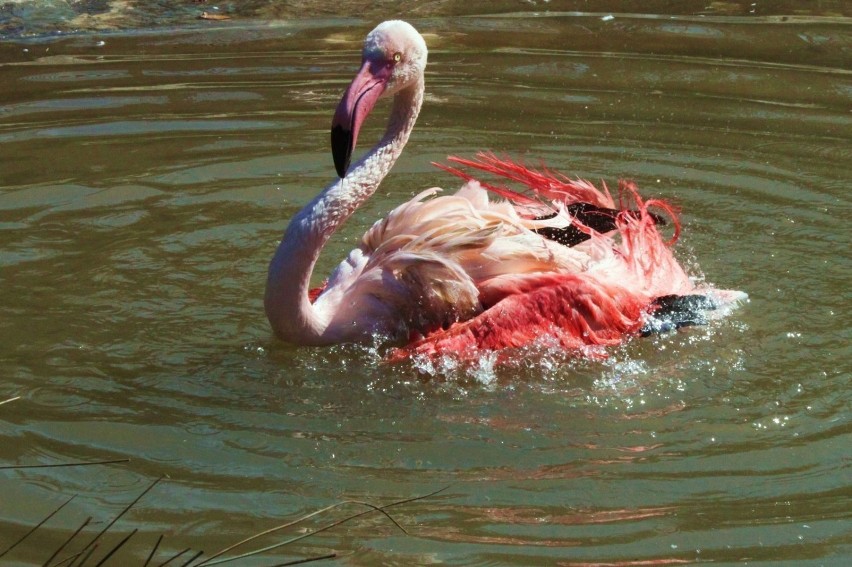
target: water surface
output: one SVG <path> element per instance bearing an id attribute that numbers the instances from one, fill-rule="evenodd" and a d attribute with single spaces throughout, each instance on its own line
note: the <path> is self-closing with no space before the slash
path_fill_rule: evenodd
<path id="1" fill-rule="evenodd" d="M 21 32 L 0 44 L 0 398 L 22 397 L 0 406 L 0 465 L 26 465 L 121 459 L 129 462 L 87 467 L 0 470 L 0 553 L 73 494 L 76 498 L 2 560 L 21 565 L 40 564 L 90 515 L 90 538 L 158 477 L 166 476 L 110 530 L 92 564 L 133 528 L 140 529 L 121 550 L 124 562 L 143 562 L 161 533 L 160 563 L 185 547 L 207 552 L 347 498 L 383 504 L 449 487 L 442 493 L 390 509 L 407 534 L 376 513 L 238 564 L 263 565 L 336 553 L 343 564 L 658 564 L 698 562 L 807 565 L 844 565 L 850 558 L 849 182 L 852 171 L 852 37 L 844 3 L 825 3 L 807 14 L 787 4 L 710 3 L 710 11 L 659 2 L 659 12 L 632 13 L 625 3 L 609 3 L 596 13 L 534 11 L 548 4 L 502 3 L 490 15 L 434 5 L 408 16 L 430 43 L 426 104 L 406 152 L 375 197 L 335 236 L 319 263 L 318 279 L 332 268 L 374 220 L 424 187 L 459 185 L 430 162 L 490 149 L 612 185 L 622 176 L 683 209 L 684 233 L 676 251 L 695 277 L 749 293 L 751 302 L 723 320 L 672 335 L 631 341 L 599 361 L 575 360 L 550 352 L 532 353 L 498 369 L 488 357 L 471 367 L 384 364 L 375 345 L 314 349 L 285 346 L 272 339 L 261 306 L 267 263 L 289 218 L 333 177 L 327 134 L 333 108 L 357 66 L 360 40 L 378 19 L 246 19 L 140 31 L 73 29 L 68 37 Z M 307 523 L 310 530 L 362 510 L 353 504 Z M 364 145 L 382 131 L 381 108 L 360 139 Z M 303 533 L 296 527 L 263 543 Z"/>

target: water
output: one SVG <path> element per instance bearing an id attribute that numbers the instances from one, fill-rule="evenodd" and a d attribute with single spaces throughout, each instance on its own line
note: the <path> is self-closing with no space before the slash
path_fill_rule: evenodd
<path id="1" fill-rule="evenodd" d="M 486 358 L 473 367 L 383 364 L 374 345 L 311 350 L 278 344 L 270 335 L 261 306 L 266 267 L 288 218 L 333 176 L 327 131 L 336 100 L 356 69 L 360 40 L 378 18 L 201 21 L 163 30 L 140 15 L 135 31 L 105 32 L 77 26 L 68 37 L 48 33 L 52 11 L 29 19 L 27 29 L 7 27 L 0 49 L 0 400 L 21 397 L 0 407 L 0 465 L 27 465 L 122 459 L 130 462 L 81 467 L 0 470 L 0 553 L 74 494 L 76 498 L 2 560 L 16 565 L 41 564 L 90 515 L 89 539 L 157 478 L 166 476 L 110 529 L 92 563 L 135 528 L 140 529 L 119 552 L 122 564 L 144 561 L 161 533 L 159 562 L 187 547 L 210 554 L 241 539 L 345 499 L 384 504 L 446 488 L 442 493 L 389 509 L 408 535 L 376 512 L 239 564 L 262 565 L 335 553 L 344 564 L 658 564 L 695 562 L 841 566 L 852 557 L 850 478 L 849 252 L 852 52 L 848 6 L 827 1 L 812 9 L 780 3 L 710 3 L 709 8 L 657 2 L 638 15 L 614 1 L 597 13 L 539 13 L 548 3 L 502 3 L 488 16 L 453 17 L 478 7 L 469 3 L 425 6 L 409 17 L 431 44 L 427 102 L 407 151 L 378 193 L 332 240 L 316 271 L 326 274 L 376 218 L 424 187 L 458 185 L 429 162 L 488 148 L 595 180 L 625 177 L 682 207 L 685 230 L 677 252 L 694 274 L 722 287 L 747 290 L 752 300 L 728 318 L 674 335 L 631 341 L 602 361 L 571 360 L 543 348 L 501 367 Z M 363 510 L 353 504 L 261 541 L 269 545 Z M 364 144 L 382 129 L 380 115 L 360 137 Z"/>

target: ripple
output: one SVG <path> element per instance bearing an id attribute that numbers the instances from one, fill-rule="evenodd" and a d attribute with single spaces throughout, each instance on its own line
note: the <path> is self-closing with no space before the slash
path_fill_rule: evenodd
<path id="1" fill-rule="evenodd" d="M 81 70 L 58 71 L 47 73 L 32 74 L 23 77 L 22 80 L 36 82 L 55 82 L 63 84 L 69 83 L 89 81 L 95 81 L 99 82 L 117 79 L 126 79 L 131 77 L 130 73 L 125 70 L 87 69 L 79 69 Z M 52 57 L 39 60 L 39 64 L 49 64 L 54 65 L 58 63 L 68 64 L 95 63 L 95 61 L 89 61 L 84 59 L 78 58 L 71 60 L 65 58 L 58 60 Z"/>
<path id="2" fill-rule="evenodd" d="M 675 251 L 699 282 L 748 291 L 751 302 L 709 325 L 604 349 L 605 358 L 577 358 L 543 342 L 496 365 L 492 354 L 465 365 L 451 359 L 388 365 L 383 343 L 322 349 L 282 345 L 271 336 L 261 305 L 268 261 L 289 218 L 334 176 L 327 153 L 328 119 L 356 59 L 365 19 L 226 23 L 194 29 L 108 35 L 101 47 L 88 35 L 0 45 L 4 60 L 0 234 L 0 366 L 7 396 L 24 396 L 0 407 L 3 462 L 132 458 L 125 464 L 79 470 L 17 471 L 3 479 L 3 525 L 22 533 L 73 493 L 80 495 L 49 536 L 61 542 L 88 514 L 107 522 L 156 478 L 167 475 L 121 522 L 143 539 L 168 531 L 174 548 L 220 548 L 225 531 L 236 539 L 347 498 L 386 503 L 452 484 L 447 492 L 392 509 L 402 525 L 418 525 L 419 538 L 402 535 L 368 517 L 347 524 L 347 530 L 305 539 L 303 553 L 332 548 L 360 563 L 554 563 L 569 555 L 574 562 L 841 562 L 849 522 L 842 447 L 848 444 L 847 318 L 842 306 L 849 280 L 841 252 L 847 249 L 849 91 L 843 16 L 812 19 L 840 4 L 800 17 L 657 14 L 520 14 L 531 7 L 506 0 L 492 8 L 516 11 L 508 16 L 425 18 L 438 4 L 418 7 L 418 25 L 442 39 L 430 53 L 429 98 L 406 152 L 376 196 L 335 235 L 320 258 L 317 277 L 331 269 L 373 221 L 423 187 L 459 185 L 428 163 L 489 148 L 590 179 L 633 177 L 648 195 L 668 199 L 682 209 L 683 235 Z M 383 105 L 362 133 L 365 143 L 381 136 Z"/>
<path id="3" fill-rule="evenodd" d="M 180 132 L 203 132 L 208 131 L 217 132 L 230 130 L 239 131 L 275 128 L 275 123 L 268 121 L 224 120 L 203 121 L 197 120 L 184 120 L 178 121 L 160 120 L 158 121 L 123 121 L 81 125 L 61 126 L 39 129 L 24 130 L 6 134 L 0 134 L 0 143 L 20 142 L 40 139 L 73 138 L 73 139 L 118 136 L 129 136 L 149 134 L 166 134 Z"/>

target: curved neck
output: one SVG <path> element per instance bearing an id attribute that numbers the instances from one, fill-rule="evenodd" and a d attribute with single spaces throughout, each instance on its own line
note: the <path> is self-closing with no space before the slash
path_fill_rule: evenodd
<path id="1" fill-rule="evenodd" d="M 336 341 L 327 332 L 331 313 L 318 312 L 310 302 L 308 296 L 312 272 L 322 249 L 330 237 L 351 215 L 354 211 L 374 193 L 401 153 L 413 128 L 423 100 L 424 82 L 422 76 L 416 83 L 394 94 L 392 110 L 384 136 L 365 156 L 353 165 L 345 178 L 337 180 L 322 191 L 291 220 L 270 264 L 265 297 L 266 314 L 275 333 L 281 339 L 300 344 L 325 344 Z"/>

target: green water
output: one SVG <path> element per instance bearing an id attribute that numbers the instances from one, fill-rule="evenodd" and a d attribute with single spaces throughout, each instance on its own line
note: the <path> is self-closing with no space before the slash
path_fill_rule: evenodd
<path id="1" fill-rule="evenodd" d="M 375 219 L 427 186 L 459 186 L 430 162 L 490 149 L 612 185 L 622 176 L 681 207 L 685 230 L 676 251 L 695 277 L 750 293 L 750 303 L 710 326 L 625 344 L 603 361 L 573 360 L 546 351 L 495 369 L 487 357 L 472 367 L 384 364 L 374 345 L 316 349 L 285 346 L 272 339 L 261 305 L 267 265 L 288 219 L 334 176 L 327 133 L 337 100 L 358 66 L 360 40 L 378 19 L 397 14 L 370 7 L 364 19 L 307 17 L 265 20 L 232 6 L 234 20 L 163 29 L 142 18 L 143 31 L 78 31 L 66 37 L 13 31 L 0 45 L 0 399 L 21 398 L 0 406 L 0 466 L 125 459 L 129 462 L 83 467 L 0 470 L 0 553 L 74 494 L 76 498 L 1 560 L 14 565 L 40 564 L 91 515 L 93 521 L 59 558 L 81 547 L 158 477 L 166 476 L 111 528 L 89 565 L 138 527 L 113 563 L 142 564 L 161 533 L 158 564 L 186 547 L 211 553 L 263 530 L 346 499 L 385 504 L 448 487 L 439 494 L 389 509 L 406 534 L 377 512 L 236 565 L 268 565 L 334 553 L 343 565 L 526 565 L 718 563 L 844 565 L 852 558 L 852 494 L 850 490 L 849 182 L 852 175 L 852 21 L 843 2 L 806 9 L 787 3 L 701 3 L 649 3 L 640 14 L 628 3 L 547 3 L 503 2 L 490 15 L 477 3 L 406 4 L 407 16 L 430 45 L 426 104 L 406 152 L 374 198 L 334 237 L 317 267 L 321 279 Z M 363 510 L 352 504 L 256 543 L 272 544 Z M 380 133 L 384 106 L 359 138 L 363 147 Z"/>

